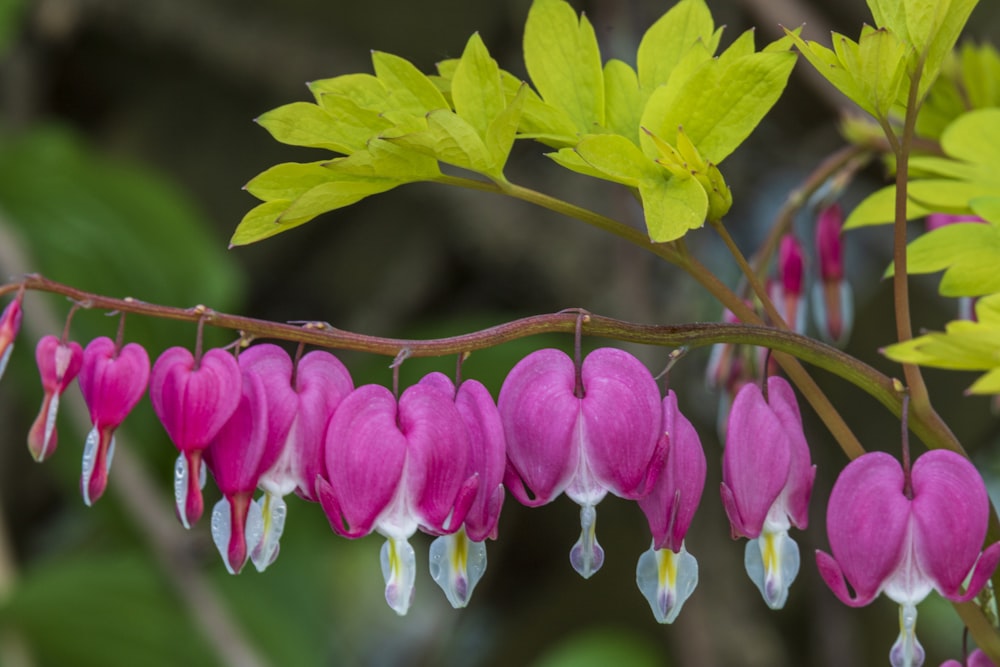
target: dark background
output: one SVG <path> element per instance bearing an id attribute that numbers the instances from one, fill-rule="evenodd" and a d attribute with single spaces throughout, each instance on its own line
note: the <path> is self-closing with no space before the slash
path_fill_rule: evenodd
<path id="1" fill-rule="evenodd" d="M 254 3 L 231 0 L 6 0 L 0 20 L 7 39 L 0 66 L 0 272 L 6 276 L 37 270 L 87 289 L 180 306 L 199 304 L 273 320 L 323 320 L 345 329 L 387 336 L 434 337 L 461 333 L 526 315 L 575 307 L 638 322 L 673 323 L 718 319 L 721 309 L 685 275 L 614 238 L 521 202 L 433 185 L 410 185 L 336 212 L 255 246 L 225 250 L 235 225 L 257 201 L 240 189 L 253 176 L 277 162 L 320 159 L 317 153 L 276 143 L 252 118 L 283 103 L 309 99 L 306 81 L 370 69 L 371 48 L 402 55 L 430 73 L 436 60 L 459 56 L 469 35 L 478 30 L 500 66 L 524 76 L 519 39 L 530 2 L 268 0 Z M 353 542 L 333 537 L 320 510 L 292 498 L 281 557 L 267 572 L 227 576 L 209 539 L 206 521 L 185 535 L 170 515 L 171 446 L 145 401 L 123 431 L 108 498 L 84 511 L 75 486 L 85 425 L 76 396 L 61 417 L 63 443 L 51 463 L 35 465 L 22 444 L 41 396 L 30 352 L 38 335 L 61 330 L 65 301 L 30 295 L 24 334 L 0 390 L 0 517 L 0 665 L 544 665 L 828 666 L 883 664 L 897 631 L 895 606 L 883 598 L 864 610 L 847 609 L 830 594 L 813 567 L 812 551 L 828 547 L 822 528 L 826 496 L 844 457 L 808 409 L 803 412 L 819 473 L 809 532 L 796 534 L 804 565 L 784 611 L 769 613 L 742 569 L 743 543 L 732 542 L 718 496 L 717 395 L 704 385 L 705 350 L 691 352 L 671 373 L 670 384 L 702 436 L 710 464 L 704 499 L 686 544 L 702 565 L 700 586 L 674 626 L 657 626 L 634 583 L 634 562 L 648 546 L 648 528 L 636 505 L 610 497 L 600 505 L 598 535 L 608 554 L 604 569 L 586 583 L 571 570 L 566 556 L 578 532 L 577 507 L 565 498 L 531 512 L 508 500 L 485 578 L 465 611 L 452 611 L 422 568 L 414 606 L 402 620 L 383 603 L 376 536 Z M 722 166 L 736 202 L 726 223 L 746 252 L 753 252 L 789 191 L 842 142 L 835 127 L 844 101 L 800 61 L 783 98 L 751 139 Z M 777 36 L 777 24 L 806 25 L 805 36 L 827 43 L 830 28 L 855 37 L 869 16 L 863 2 L 718 0 L 709 3 L 727 43 L 753 24 L 760 44 Z M 892 374 L 897 371 L 876 352 L 893 338 L 889 287 L 878 280 L 890 254 L 887 229 L 850 233 L 846 243 L 857 310 L 850 352 Z M 634 222 L 638 211 L 619 187 L 568 174 L 541 157 L 540 145 L 517 145 L 506 173 L 512 180 Z M 987 471 L 998 432 L 987 399 L 961 397 L 970 376 L 929 372 L 929 381 L 942 413 Z M 670 6 L 657 1 L 574 2 L 594 23 L 605 57 L 630 58 L 644 29 Z M 855 388 L 817 371 L 817 378 L 868 448 L 897 451 L 899 422 Z M 961 653 L 961 627 L 948 606 L 927 600 L 918 627 L 932 665 Z M 509 344 L 473 356 L 464 370 L 497 391 L 506 371 L 531 348 L 571 343 L 557 337 Z M 192 327 L 131 319 L 128 331 L 152 352 L 193 341 Z M 916 327 L 938 328 L 955 313 L 955 303 L 936 297 L 933 279 L 915 281 Z M 690 248 L 732 285 L 736 271 L 709 230 L 689 235 Z M 389 382 L 388 359 L 344 354 L 357 382 Z M 983 1 L 970 22 L 970 36 L 990 40 L 1000 32 L 998 5 Z M 73 321 L 76 339 L 113 334 L 114 323 L 87 312 Z M 883 181 L 878 166 L 864 172 L 841 198 L 847 209 Z M 405 382 L 432 368 L 451 372 L 453 359 L 404 364 Z M 667 350 L 631 347 L 653 370 L 664 367 Z M 427 538 L 414 537 L 420 567 L 425 569 Z M 807 237 L 813 214 L 808 210 L 796 223 Z"/>

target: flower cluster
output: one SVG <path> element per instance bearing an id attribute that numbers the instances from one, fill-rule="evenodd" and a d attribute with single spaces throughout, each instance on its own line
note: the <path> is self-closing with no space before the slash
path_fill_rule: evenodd
<path id="1" fill-rule="evenodd" d="M 376 532 L 387 538 L 380 554 L 390 608 L 404 615 L 412 602 L 417 558 L 409 540 L 418 530 L 434 536 L 429 555 L 430 572 L 453 606 L 465 607 L 487 566 L 486 539 L 496 539 L 505 494 L 532 508 L 566 495 L 580 507 L 580 535 L 568 554 L 573 568 L 586 579 L 600 569 L 606 557 L 596 531 L 597 506 L 609 493 L 636 502 L 648 520 L 652 545 L 638 560 L 635 580 L 658 622 L 672 623 L 698 583 L 698 562 L 686 549 L 685 538 L 702 495 L 708 465 L 697 431 L 679 411 L 676 393 L 662 395 L 647 367 L 625 351 L 605 347 L 575 358 L 553 348 L 536 351 L 514 365 L 496 399 L 476 380 L 455 381 L 433 372 L 400 393 L 375 384 L 356 387 L 346 367 L 330 352 L 318 350 L 293 358 L 281 347 L 266 342 L 235 350 L 169 348 L 153 363 L 138 343 L 123 344 L 121 328 L 117 340 L 99 337 L 83 347 L 64 336 L 44 336 L 35 349 L 44 392 L 43 405 L 27 441 L 37 461 L 52 455 L 57 443 L 56 414 L 61 396 L 76 378 L 93 422 L 84 447 L 80 490 L 88 506 L 104 493 L 113 456 L 116 430 L 148 389 L 153 408 L 178 452 L 173 478 L 177 515 L 190 528 L 203 514 L 202 491 L 210 472 L 222 496 L 211 511 L 211 534 L 228 571 L 236 575 L 249 561 L 261 572 L 277 558 L 290 492 L 321 506 L 334 533 L 353 540 Z M 837 597 L 850 606 L 864 606 L 882 592 L 901 605 L 901 633 L 890 655 L 893 666 L 922 665 L 923 652 L 915 635 L 916 605 L 933 590 L 956 602 L 976 597 L 1000 560 L 1000 543 L 982 549 L 989 509 L 983 480 L 968 460 L 952 452 L 933 449 L 911 467 L 882 452 L 865 454 L 848 465 L 834 485 L 826 515 L 832 555 L 817 551 L 818 571 Z M 815 474 L 795 394 L 786 379 L 772 375 L 762 384 L 747 381 L 738 387 L 727 415 L 720 492 L 733 539 L 747 537 L 744 564 L 768 607 L 782 609 L 800 566 L 800 553 L 788 530 L 805 528 Z M 0 314 L 0 359 L 6 362 L 21 322 L 20 296 Z"/>

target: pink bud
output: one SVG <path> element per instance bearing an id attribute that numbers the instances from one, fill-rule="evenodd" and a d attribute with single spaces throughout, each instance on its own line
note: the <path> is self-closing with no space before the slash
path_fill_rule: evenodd
<path id="1" fill-rule="evenodd" d="M 842 242 L 840 237 L 843 223 L 843 214 L 839 204 L 835 203 L 820 211 L 816 232 L 816 244 L 820 267 L 821 278 L 825 282 L 841 281 L 844 275 L 843 252 Z"/>
<path id="2" fill-rule="evenodd" d="M 79 383 L 82 395 L 89 409 L 93 428 L 88 436 L 83 456 L 81 491 L 85 503 L 89 506 L 103 494 L 114 451 L 114 432 L 145 393 L 150 375 L 150 361 L 143 347 L 135 343 L 129 343 L 119 350 L 115 342 L 106 337 L 100 337 L 90 342 L 84 351 Z"/>
<path id="3" fill-rule="evenodd" d="M 53 453 L 57 446 L 56 416 L 61 394 L 79 373 L 83 359 L 83 350 L 77 342 L 62 343 L 58 337 L 49 334 L 41 339 L 36 348 L 36 361 L 40 372 L 44 395 L 41 409 L 28 435 L 28 446 L 35 460 L 41 462 Z"/>
<path id="4" fill-rule="evenodd" d="M 821 337 L 829 343 L 840 346 L 847 342 L 853 323 L 853 299 L 849 283 L 844 278 L 844 264 L 842 240 L 840 236 L 843 220 L 842 211 L 837 203 L 821 211 L 816 230 L 816 244 L 820 267 L 821 281 L 813 286 L 813 313 Z"/>
<path id="5" fill-rule="evenodd" d="M 175 497 L 179 519 L 186 528 L 200 517 L 203 510 L 201 487 L 203 483 L 202 453 L 236 409 L 240 400 L 242 383 L 239 366 L 231 354 L 221 349 L 213 349 L 205 353 L 197 363 L 190 351 L 180 347 L 174 347 L 165 351 L 154 364 L 150 380 L 150 398 L 155 411 L 172 441 L 181 453 L 175 469 Z"/>

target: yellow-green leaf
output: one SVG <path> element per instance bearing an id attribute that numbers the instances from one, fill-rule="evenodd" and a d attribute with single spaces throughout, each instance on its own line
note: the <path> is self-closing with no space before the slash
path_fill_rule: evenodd
<path id="1" fill-rule="evenodd" d="M 320 184 L 308 190 L 292 201 L 278 219 L 279 224 L 287 225 L 292 222 L 298 224 L 310 220 L 323 213 L 351 205 L 370 195 L 387 191 L 401 184 L 398 180 L 390 179 L 372 179 L 350 180 L 345 179 Z"/>
<path id="2" fill-rule="evenodd" d="M 490 123 L 486 135 L 486 145 L 495 174 L 499 176 L 507 160 L 515 139 L 523 110 L 529 91 L 527 84 L 523 84 L 517 95 Z"/>
<path id="3" fill-rule="evenodd" d="M 845 230 L 867 226 L 892 223 L 895 218 L 895 186 L 887 186 L 870 195 L 859 204 L 850 214 L 843 225 Z M 907 202 L 907 219 L 910 220 L 927 215 L 932 212 L 920 206 L 911 200 Z"/>
<path id="4" fill-rule="evenodd" d="M 352 152 L 364 149 L 369 139 L 392 127 L 392 123 L 383 116 L 381 112 L 361 107 L 351 99 L 342 95 L 330 93 L 323 93 L 318 96 L 320 100 L 319 104 L 333 120 L 344 138 L 344 142 L 350 146 Z"/>
<path id="5" fill-rule="evenodd" d="M 949 156 L 969 162 L 986 165 L 995 171 L 1000 168 L 1000 107 L 969 111 L 957 119 L 943 133 L 941 139 L 942 148 Z M 996 174 L 995 181 L 1000 184 L 1000 173 Z"/>
<path id="6" fill-rule="evenodd" d="M 544 154 L 557 164 L 568 170 L 584 175 L 603 180 L 607 180 L 607 175 L 603 172 L 595 168 L 583 159 L 574 147 L 565 147 L 555 152 Z"/>
<path id="7" fill-rule="evenodd" d="M 338 178 L 333 172 L 325 167 L 323 162 L 311 163 L 283 163 L 271 167 L 252 179 L 245 187 L 248 192 L 258 198 L 265 201 L 278 200 L 291 200 L 318 184 Z"/>
<path id="8" fill-rule="evenodd" d="M 363 109 L 378 111 L 383 111 L 388 108 L 389 94 L 385 87 L 379 79 L 371 74 L 359 73 L 353 73 L 325 79 L 317 80 L 309 83 L 308 87 L 315 97 L 318 104 L 322 104 L 321 99 L 324 95 L 335 95 L 348 98 Z"/>
<path id="9" fill-rule="evenodd" d="M 1000 271 L 996 271 L 1000 263 L 1000 226 L 972 222 L 951 224 L 923 234 L 907 246 L 907 271 L 913 274 L 931 273 L 945 270 L 939 288 L 940 293 L 946 297 L 977 296 L 1000 292 Z"/>
<path id="10" fill-rule="evenodd" d="M 588 135 L 578 143 L 575 150 L 585 162 L 602 174 L 605 179 L 637 188 L 643 179 L 661 179 L 667 174 L 651 160 L 633 143 L 621 135 L 614 134 Z"/>
<path id="11" fill-rule="evenodd" d="M 656 21 L 644 34 L 638 47 L 637 58 L 638 77 L 641 87 L 649 92 L 668 81 L 675 67 L 696 42 L 700 41 L 707 45 L 712 41 L 714 26 L 713 18 L 704 0 L 681 0 Z M 710 50 L 709 57 L 715 50 L 714 43 Z"/>
<path id="12" fill-rule="evenodd" d="M 604 73 L 606 111 L 605 116 L 607 129 L 625 137 L 637 145 L 639 139 L 639 127 L 643 104 L 642 97 L 636 72 L 627 63 L 613 58 L 605 64 Z"/>
<path id="13" fill-rule="evenodd" d="M 480 137 L 485 138 L 491 123 L 502 113 L 506 106 L 506 99 L 497 64 L 489 54 L 477 32 L 468 41 L 461 59 L 454 72 L 451 82 L 451 93 L 456 113 L 466 121 L 479 133 Z"/>
<path id="14" fill-rule="evenodd" d="M 786 29 L 786 35 L 792 39 L 801 53 L 817 71 L 842 93 L 866 111 L 874 116 L 878 116 L 877 110 L 872 106 L 866 95 L 856 80 L 854 75 L 841 60 L 840 55 L 850 53 L 857 48 L 857 44 L 845 36 L 834 32 L 832 37 L 836 52 L 814 41 L 807 42 L 793 32 Z"/>
<path id="15" fill-rule="evenodd" d="M 495 165 L 483 140 L 472 126 L 453 112 L 442 110 L 427 114 L 427 127 L 425 131 L 402 135 L 391 140 L 394 144 L 421 152 L 442 162 L 490 176 L 496 175 Z"/>
<path id="16" fill-rule="evenodd" d="M 907 45 L 898 39 L 895 34 L 885 29 L 874 30 L 867 27 L 862 32 L 857 51 L 858 67 L 853 73 L 860 88 L 879 118 L 887 118 L 890 110 L 899 98 L 905 80 L 906 68 Z"/>
<path id="17" fill-rule="evenodd" d="M 514 98 L 523 91 L 524 99 L 517 135 L 522 138 L 535 139 L 554 148 L 575 145 L 579 135 L 575 124 L 566 112 L 543 101 L 536 92 L 511 73 L 501 70 L 501 76 L 508 103 L 512 103 Z"/>
<path id="18" fill-rule="evenodd" d="M 303 102 L 294 102 L 269 111 L 257 118 L 257 122 L 269 132 L 277 141 L 291 145 L 322 148 L 345 154 L 349 154 L 358 149 L 358 136 L 350 128 L 339 125 L 332 116 L 315 104 Z"/>
<path id="19" fill-rule="evenodd" d="M 389 93 L 391 102 L 395 110 L 417 115 L 422 115 L 437 109 L 451 109 L 442 94 L 430 79 L 416 68 L 412 63 L 400 57 L 380 51 L 373 51 L 372 60 L 377 78 L 385 87 Z"/>
<path id="20" fill-rule="evenodd" d="M 668 179 L 662 178 L 647 178 L 640 181 L 639 190 L 642 201 L 647 229 L 650 239 L 655 242 L 667 242 L 676 240 L 684 236 L 690 230 L 700 228 L 704 224 L 708 209 L 708 197 L 702 186 L 693 178 L 685 179 L 673 177 Z"/>
<path id="21" fill-rule="evenodd" d="M 278 224 L 278 218 L 287 208 L 291 202 L 287 200 L 275 200 L 262 203 L 247 212 L 239 224 L 230 240 L 230 246 L 240 246 L 250 244 L 276 235 L 296 225 Z"/>
<path id="22" fill-rule="evenodd" d="M 535 0 L 529 12 L 524 34 L 524 57 L 526 67 L 534 85 L 546 103 L 561 109 L 573 120 L 578 132 L 587 134 L 604 125 L 604 82 L 599 47 L 592 27 L 585 16 L 578 17 L 570 5 L 562 0 Z"/>

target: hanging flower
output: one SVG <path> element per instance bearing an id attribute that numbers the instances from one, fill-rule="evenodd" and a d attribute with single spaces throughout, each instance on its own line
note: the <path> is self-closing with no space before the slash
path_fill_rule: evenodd
<path id="1" fill-rule="evenodd" d="M 28 434 L 28 447 L 36 461 L 42 462 L 55 451 L 57 444 L 56 418 L 61 395 L 79 373 L 83 359 L 82 347 L 76 342 L 64 342 L 54 335 L 48 335 L 40 339 L 36 347 L 36 361 L 39 369 L 44 395 L 41 409 Z"/>
<path id="2" fill-rule="evenodd" d="M 249 555 L 258 571 L 263 571 L 277 556 L 287 510 L 284 496 L 294 491 L 307 500 L 317 501 L 314 491 L 315 478 L 323 471 L 323 445 L 325 429 L 337 406 L 354 388 L 349 372 L 338 359 L 328 352 L 317 350 L 304 355 L 295 365 L 284 348 L 271 344 L 253 345 L 239 355 L 239 364 L 244 374 L 258 375 L 263 381 L 268 413 L 268 441 L 256 485 L 264 491 L 264 496 L 256 502 L 262 517 L 261 537 Z"/>
<path id="3" fill-rule="evenodd" d="M 84 351 L 79 378 L 79 384 L 84 400 L 88 407 L 93 428 L 88 434 L 84 450 L 80 488 L 85 504 L 89 506 L 102 496 L 105 489 L 115 446 L 114 432 L 140 400 L 147 388 L 150 372 L 150 362 L 146 350 L 135 342 L 121 347 L 108 337 L 99 337 L 90 342 Z"/>
<path id="4" fill-rule="evenodd" d="M 8 304 L 0 315 L 0 378 L 2 378 L 14 347 L 13 343 L 20 329 L 22 317 L 22 310 L 21 306 L 22 298 L 20 295 Z"/>
<path id="5" fill-rule="evenodd" d="M 772 283 L 772 299 L 786 323 L 794 331 L 804 334 L 806 326 L 806 303 L 804 297 L 804 288 L 805 266 L 804 254 L 800 243 L 794 234 L 789 233 L 782 237 L 778 253 L 778 280 Z"/>
<path id="6" fill-rule="evenodd" d="M 640 557 L 636 572 L 637 585 L 649 603 L 656 620 L 661 623 L 672 623 L 698 583 L 698 562 L 685 548 L 684 539 L 700 500 L 705 481 L 707 464 L 698 434 L 692 425 L 678 410 L 676 394 L 670 390 L 662 402 L 663 416 L 662 439 L 666 461 L 650 494 L 638 501 L 648 520 L 653 537 L 651 548 Z"/>
<path id="7" fill-rule="evenodd" d="M 788 591 L 798 572 L 800 559 L 797 544 L 787 534 L 791 525 L 804 530 L 808 523 L 808 503 L 816 471 L 811 461 L 793 388 L 782 378 L 773 375 L 767 382 L 768 395 L 766 399 L 756 384 L 745 385 L 736 397 L 730 412 L 723 461 L 722 499 L 734 539 L 741 536 L 750 538 L 745 551 L 745 566 L 752 581 L 756 584 L 768 606 L 775 610 L 783 607 L 787 599 Z"/>
<path id="8" fill-rule="evenodd" d="M 468 431 L 470 445 L 466 477 L 477 475 L 479 479 L 478 491 L 461 527 L 455 532 L 435 538 L 430 547 L 430 567 L 432 577 L 445 593 L 454 608 L 465 607 L 487 566 L 485 539 L 496 539 L 498 521 L 504 497 L 503 477 L 506 463 L 506 447 L 502 424 L 497 406 L 488 390 L 476 380 L 464 380 L 456 390 L 451 380 L 441 373 L 432 373 L 422 378 L 419 384 L 435 387 L 453 400 Z"/>
<path id="9" fill-rule="evenodd" d="M 386 582 L 386 601 L 400 615 L 406 614 L 412 599 L 416 563 L 414 552 L 407 539 L 419 529 L 436 536 L 458 531 L 478 491 L 478 475 L 467 476 L 470 445 L 468 431 L 452 398 L 433 386 L 419 384 L 409 387 L 397 401 L 389 390 L 379 385 L 365 385 L 353 391 L 341 403 L 330 422 L 325 439 L 325 477 L 316 479 L 316 493 L 334 532 L 348 538 L 359 538 L 375 530 L 387 538 L 381 552 L 382 571 Z"/>
<path id="10" fill-rule="evenodd" d="M 241 373 L 234 356 L 222 349 L 211 349 L 198 359 L 186 348 L 174 347 L 165 351 L 154 364 L 150 378 L 150 398 L 156 413 L 172 441 L 180 453 L 175 465 L 174 488 L 177 513 L 184 527 L 188 528 L 199 519 L 203 511 L 201 490 L 205 482 L 205 470 L 202 465 L 202 453 L 236 409 L 241 397 Z"/>
<path id="11" fill-rule="evenodd" d="M 923 663 L 924 653 L 915 635 L 916 607 L 932 590 L 954 602 L 965 602 L 977 596 L 1000 560 L 1000 542 L 981 551 L 988 524 L 989 500 L 981 476 L 967 459 L 953 452 L 939 449 L 927 452 L 917 459 L 908 478 L 898 460 L 883 452 L 870 452 L 854 460 L 842 471 L 832 490 L 827 512 L 827 530 L 833 556 L 817 551 L 817 565 L 825 582 L 842 602 L 853 607 L 865 606 L 881 593 L 900 605 L 900 635 L 889 654 L 893 667 L 917 667 Z M 854 589 L 854 595 L 849 594 L 847 583 Z"/>
<path id="12" fill-rule="evenodd" d="M 578 369 L 571 358 L 557 349 L 542 349 L 527 356 L 513 368 L 502 386 L 498 403 L 507 441 L 508 465 L 504 484 L 521 503 L 531 507 L 546 504 L 563 492 L 581 507 L 581 536 L 569 554 L 572 566 L 581 575 L 588 578 L 603 565 L 604 553 L 596 538 L 596 506 L 609 491 L 623 498 L 638 499 L 650 492 L 663 458 L 658 445 L 662 417 L 659 391 L 648 369 L 632 355 L 614 348 L 601 348 L 589 354 Z"/>
<path id="13" fill-rule="evenodd" d="M 813 310 L 817 327 L 822 338 L 833 345 L 843 346 L 849 337 L 853 322 L 853 298 L 850 286 L 844 275 L 844 257 L 843 244 L 840 236 L 843 224 L 843 215 L 839 204 L 833 204 L 820 212 L 816 230 L 816 246 L 819 263 L 821 280 L 813 286 Z"/>

